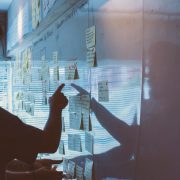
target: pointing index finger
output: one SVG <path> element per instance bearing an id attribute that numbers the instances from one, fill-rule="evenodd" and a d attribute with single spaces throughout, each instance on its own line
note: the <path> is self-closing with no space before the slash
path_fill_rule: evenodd
<path id="1" fill-rule="evenodd" d="M 56 92 L 59 91 L 61 92 L 65 85 L 64 83 L 62 84 L 57 88 Z"/>

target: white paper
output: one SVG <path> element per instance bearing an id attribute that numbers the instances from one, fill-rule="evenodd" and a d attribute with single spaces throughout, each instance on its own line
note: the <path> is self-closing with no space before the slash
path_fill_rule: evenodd
<path id="1" fill-rule="evenodd" d="M 68 80 L 72 80 L 79 79 L 78 71 L 77 64 L 78 63 L 73 63 L 75 64 L 71 64 L 66 67 L 65 68 L 65 79 Z"/>
<path id="2" fill-rule="evenodd" d="M 91 118 L 89 113 L 83 113 L 82 116 L 83 125 L 83 129 L 86 131 L 91 131 L 92 129 Z"/>
<path id="3" fill-rule="evenodd" d="M 83 172 L 83 168 L 77 165 L 76 166 L 76 179 L 79 180 L 83 180 L 83 175 L 84 177 Z"/>
<path id="4" fill-rule="evenodd" d="M 75 176 L 75 166 L 76 166 L 75 162 L 74 162 L 70 160 L 68 166 L 68 173 L 73 179 Z"/>
<path id="5" fill-rule="evenodd" d="M 86 157 L 85 164 L 85 168 L 84 172 L 85 180 L 93 180 L 93 161 L 87 158 Z"/>
<path id="6" fill-rule="evenodd" d="M 96 42 L 96 31 L 95 26 L 93 26 L 91 27 L 86 29 L 86 44 L 87 48 L 89 48 L 95 46 Z"/>
<path id="7" fill-rule="evenodd" d="M 82 109 L 82 113 L 89 113 L 90 111 L 90 96 L 88 95 L 82 95 L 81 97 Z"/>
<path id="8" fill-rule="evenodd" d="M 85 132 L 85 149 L 92 154 L 93 154 L 94 150 L 93 151 L 94 147 L 94 136 L 89 132 Z"/>
<path id="9" fill-rule="evenodd" d="M 68 134 L 68 149 L 74 151 L 82 152 L 81 137 L 79 134 Z"/>
<path id="10" fill-rule="evenodd" d="M 87 62 L 89 67 L 95 67 L 97 63 L 96 60 L 96 52 L 95 47 L 88 49 L 87 52 Z"/>
<path id="11" fill-rule="evenodd" d="M 76 111 L 76 107 L 75 100 L 76 96 L 69 96 L 69 112 L 75 112 Z"/>
<path id="12" fill-rule="evenodd" d="M 109 94 L 108 81 L 100 81 L 102 82 L 98 82 L 98 100 L 101 102 L 108 102 L 109 100 Z"/>
<path id="13" fill-rule="evenodd" d="M 63 158 L 63 172 L 68 173 L 68 164 L 69 160 L 65 158 Z"/>

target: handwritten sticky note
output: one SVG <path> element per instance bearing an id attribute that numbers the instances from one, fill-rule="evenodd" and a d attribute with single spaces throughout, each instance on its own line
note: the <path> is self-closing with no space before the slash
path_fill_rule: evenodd
<path id="1" fill-rule="evenodd" d="M 102 81 L 98 82 L 98 100 L 101 102 L 108 102 L 109 100 L 109 94 L 108 81 Z"/>
<path id="2" fill-rule="evenodd" d="M 79 79 L 78 68 L 77 67 L 77 63 L 73 63 L 75 64 L 71 64 L 65 67 L 65 79 L 68 80 L 72 80 Z"/>
<path id="3" fill-rule="evenodd" d="M 82 150 L 81 140 L 81 136 L 78 134 L 68 134 L 68 148 L 69 150 L 81 152 Z"/>
<path id="4" fill-rule="evenodd" d="M 89 132 L 85 132 L 85 149 L 92 154 L 93 154 L 94 150 L 94 136 Z"/>
<path id="5" fill-rule="evenodd" d="M 80 130 L 81 122 L 81 117 L 78 116 L 81 116 L 75 113 L 70 113 L 69 116 L 70 124 L 70 128 L 78 130 Z"/>
<path id="6" fill-rule="evenodd" d="M 75 101 L 75 109 L 76 115 L 77 113 L 80 117 L 81 116 L 82 110 L 81 97 L 82 96 L 76 96 Z"/>
<path id="7" fill-rule="evenodd" d="M 92 131 L 92 127 L 91 118 L 89 113 L 83 113 L 82 116 L 82 122 L 83 124 L 82 127 L 83 125 L 82 129 L 86 131 Z"/>
<path id="8" fill-rule="evenodd" d="M 68 173 L 71 177 L 72 178 L 76 177 L 75 176 L 75 166 L 76 166 L 75 162 L 74 162 L 70 160 L 69 159 L 68 169 Z"/>
<path id="9" fill-rule="evenodd" d="M 95 46 L 96 42 L 96 30 L 95 26 L 93 26 L 91 27 L 86 29 L 86 44 L 87 48 L 89 48 Z"/>
<path id="10" fill-rule="evenodd" d="M 93 176 L 94 172 L 93 173 L 94 169 L 94 166 L 93 161 L 87 158 L 85 160 L 85 166 L 84 175 L 86 180 L 93 180 Z"/>
<path id="11" fill-rule="evenodd" d="M 68 164 L 69 160 L 65 158 L 63 158 L 63 172 L 68 173 Z"/>
<path id="12" fill-rule="evenodd" d="M 89 113 L 90 109 L 90 96 L 88 95 L 82 95 L 81 97 L 82 109 L 82 113 Z"/>
<path id="13" fill-rule="evenodd" d="M 83 180 L 83 175 L 84 177 L 83 172 L 84 174 L 83 169 L 83 168 L 77 165 L 76 166 L 76 179 L 79 180 Z"/>
<path id="14" fill-rule="evenodd" d="M 97 65 L 96 55 L 96 51 L 95 47 L 88 49 L 87 52 L 87 62 L 89 67 L 96 67 Z"/>

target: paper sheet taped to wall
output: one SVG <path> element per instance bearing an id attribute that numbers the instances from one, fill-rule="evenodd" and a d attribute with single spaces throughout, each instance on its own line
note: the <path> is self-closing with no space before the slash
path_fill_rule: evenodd
<path id="1" fill-rule="evenodd" d="M 94 172 L 93 173 L 94 169 L 94 166 L 93 161 L 87 158 L 85 160 L 85 166 L 84 175 L 86 180 L 93 180 L 93 176 Z"/>
<path id="2" fill-rule="evenodd" d="M 95 26 L 93 26 L 91 27 L 86 29 L 86 43 L 87 49 L 88 49 L 95 46 L 96 42 L 96 31 Z"/>
<path id="3" fill-rule="evenodd" d="M 92 154 L 93 154 L 94 150 L 94 139 L 93 135 L 89 132 L 86 131 L 85 134 L 85 149 Z"/>
<path id="4" fill-rule="evenodd" d="M 78 68 L 77 67 L 77 63 L 73 63 L 75 64 L 71 64 L 65 67 L 65 79 L 68 80 L 72 80 L 79 79 Z"/>
<path id="5" fill-rule="evenodd" d="M 83 175 L 84 171 L 83 173 L 83 168 L 78 165 L 76 165 L 76 179 L 79 180 L 83 180 L 84 174 Z"/>
<path id="6" fill-rule="evenodd" d="M 101 102 L 108 102 L 109 100 L 109 92 L 108 81 L 102 81 L 98 82 L 98 100 Z"/>
<path id="7" fill-rule="evenodd" d="M 81 152 L 82 150 L 81 140 L 81 136 L 78 134 L 68 134 L 68 148 L 69 150 Z"/>

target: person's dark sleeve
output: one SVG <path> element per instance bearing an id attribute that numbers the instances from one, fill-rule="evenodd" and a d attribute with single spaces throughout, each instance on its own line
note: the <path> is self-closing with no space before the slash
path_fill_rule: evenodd
<path id="1" fill-rule="evenodd" d="M 29 125 L 24 124 L 18 117 L 13 115 L 7 111 L 1 108 L 0 109 L 0 150 L 3 154 L 4 152 L 4 159 L 7 161 L 16 158 L 20 160 L 24 161 L 28 163 L 32 163 L 35 160 L 40 148 L 42 140 L 42 130 L 39 129 Z"/>

